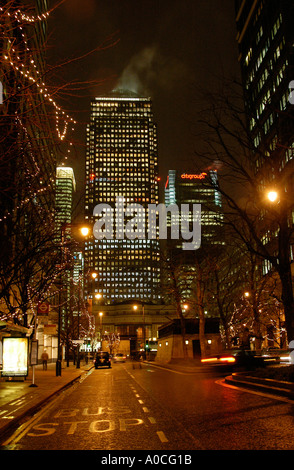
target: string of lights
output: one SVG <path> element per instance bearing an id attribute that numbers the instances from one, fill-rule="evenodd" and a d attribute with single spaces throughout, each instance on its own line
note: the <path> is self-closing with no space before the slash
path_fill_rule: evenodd
<path id="1" fill-rule="evenodd" d="M 65 139 L 68 129 L 69 124 L 76 124 L 76 121 L 72 117 L 65 113 L 53 98 L 48 89 L 45 82 L 42 79 L 42 73 L 39 71 L 23 27 L 23 22 L 30 23 L 47 20 L 49 16 L 49 12 L 44 13 L 36 16 L 28 16 L 19 9 L 15 11 L 6 10 L 2 7 L 0 7 L 0 14 L 9 16 L 17 25 L 18 31 L 23 43 L 24 59 L 21 58 L 20 53 L 15 46 L 13 41 L 10 38 L 7 42 L 9 47 L 3 57 L 7 64 L 8 64 L 22 77 L 36 86 L 37 90 L 45 99 L 49 104 L 53 106 L 55 111 L 56 129 L 57 135 L 61 142 Z M 9 38 L 8 32 L 4 30 L 3 33 L 4 38 Z M 60 123 L 62 119 L 63 124 Z"/>

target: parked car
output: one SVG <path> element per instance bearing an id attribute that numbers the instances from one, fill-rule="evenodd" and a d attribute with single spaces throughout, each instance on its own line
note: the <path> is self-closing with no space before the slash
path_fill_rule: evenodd
<path id="1" fill-rule="evenodd" d="M 111 360 L 110 356 L 108 352 L 101 351 L 96 354 L 94 362 L 95 368 L 96 369 L 98 369 L 100 367 L 111 367 Z"/>
<path id="2" fill-rule="evenodd" d="M 126 355 L 125 355 L 121 353 L 118 353 L 114 355 L 113 358 L 113 362 L 125 362 L 126 360 Z"/>

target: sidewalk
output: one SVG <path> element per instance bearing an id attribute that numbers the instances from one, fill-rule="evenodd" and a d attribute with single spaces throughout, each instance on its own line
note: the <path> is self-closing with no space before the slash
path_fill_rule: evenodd
<path id="1" fill-rule="evenodd" d="M 29 368 L 29 374 L 24 381 L 8 381 L 6 377 L 1 377 L 0 382 L 0 440 L 2 440 L 6 433 L 10 432 L 20 424 L 24 418 L 32 415 L 46 402 L 51 398 L 76 381 L 85 374 L 93 367 L 93 363 L 89 361 L 88 365 L 81 363 L 79 370 L 71 362 L 68 368 L 65 363 L 62 368 L 61 376 L 56 376 L 56 367 L 55 363 L 49 363 L 47 370 L 44 370 L 42 365 L 35 366 L 35 377 L 33 385 L 32 367 Z"/>

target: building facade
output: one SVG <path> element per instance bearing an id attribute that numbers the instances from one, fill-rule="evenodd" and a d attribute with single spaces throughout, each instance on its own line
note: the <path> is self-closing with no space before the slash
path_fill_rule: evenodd
<path id="1" fill-rule="evenodd" d="M 292 106 L 289 100 L 290 90 L 289 84 L 293 78 L 293 45 L 294 35 L 292 22 L 294 7 L 292 3 L 286 0 L 279 1 L 271 0 L 266 1 L 262 0 L 249 1 L 235 0 L 236 9 L 237 38 L 239 50 L 239 60 L 243 83 L 246 111 L 249 129 L 254 144 L 257 168 L 262 168 L 269 153 L 283 144 L 287 146 L 281 159 L 282 168 L 293 158 L 293 119 L 286 119 L 285 111 L 291 114 Z"/>
<path id="2" fill-rule="evenodd" d="M 280 195 L 287 193 L 287 201 L 289 208 L 289 219 L 293 224 L 293 208 L 289 202 L 289 196 L 292 192 L 293 184 L 294 132 L 294 108 L 290 95 L 291 88 L 290 84 L 294 77 L 293 42 L 294 38 L 293 21 L 294 7 L 292 2 L 286 1 L 265 0 L 245 1 L 237 0 L 235 3 L 236 11 L 237 37 L 239 52 L 239 60 L 243 85 L 245 107 L 248 129 L 252 146 L 253 163 L 255 167 L 256 177 L 261 187 L 271 187 L 278 191 Z M 275 243 L 275 235 L 277 228 L 273 222 L 264 235 L 264 244 Z M 269 260 L 264 260 L 262 269 L 263 274 L 267 274 L 271 268 Z"/>
<path id="3" fill-rule="evenodd" d="M 73 168 L 60 166 L 61 167 L 57 167 L 56 174 L 56 215 L 55 221 L 56 225 L 56 230 L 61 231 L 62 227 L 64 227 L 72 222 L 72 210 L 73 194 L 76 188 L 76 184 L 75 179 Z"/>
<path id="4" fill-rule="evenodd" d="M 221 208 L 221 196 L 217 188 L 218 184 L 217 172 L 212 170 L 198 174 L 190 172 L 184 172 L 180 173 L 175 170 L 169 170 L 165 186 L 165 204 L 167 207 L 174 204 L 180 209 L 182 204 L 186 204 L 190 206 L 190 210 L 189 214 L 190 218 L 189 222 L 192 223 L 192 217 L 193 213 L 192 208 L 193 204 L 201 204 L 201 244 L 222 244 L 223 240 L 220 236 L 220 227 L 223 218 Z M 171 223 L 171 219 L 169 219 L 169 224 Z M 181 220 L 178 221 L 181 225 Z"/>
<path id="5" fill-rule="evenodd" d="M 134 356 L 144 351 L 151 354 L 152 358 L 156 355 L 157 349 L 158 332 L 161 326 L 169 321 L 176 318 L 176 310 L 174 306 L 170 305 L 157 305 L 143 304 L 138 302 L 132 301 L 123 302 L 119 304 L 109 305 L 100 305 L 94 299 L 93 308 L 93 313 L 96 319 L 96 337 L 102 336 L 102 346 L 103 350 L 109 350 L 109 340 L 115 334 L 117 341 L 117 352 L 121 352 L 125 354 Z"/>
<path id="6" fill-rule="evenodd" d="M 224 243 L 224 237 L 222 231 L 222 224 L 223 214 L 220 194 L 218 190 L 217 171 L 210 171 L 198 173 L 169 170 L 165 186 L 165 203 L 167 210 L 168 226 L 172 235 L 173 224 L 182 226 L 183 217 L 187 217 L 191 228 L 193 231 L 193 219 L 195 215 L 193 209 L 193 205 L 201 205 L 201 211 L 200 224 L 201 238 L 197 249 L 183 250 L 182 237 L 177 240 L 170 237 L 165 244 L 165 259 L 163 273 L 164 298 L 166 302 L 176 303 L 186 317 L 199 315 L 199 283 L 208 282 L 206 278 L 214 276 L 209 271 L 209 263 L 205 262 L 205 268 L 203 268 L 203 259 L 209 259 L 208 253 L 212 253 L 212 250 L 222 251 Z M 213 308 L 207 303 L 204 314 L 208 317 L 216 314 Z M 183 216 L 182 205 L 189 207 L 189 213 Z M 173 213 L 173 205 L 179 210 L 179 215 L 175 217 Z M 187 302 L 189 307 L 186 312 L 184 307 Z"/>
<path id="7" fill-rule="evenodd" d="M 293 189 L 294 176 L 293 169 L 294 147 L 294 108 L 290 93 L 294 75 L 293 46 L 294 35 L 293 24 L 294 4 L 286 0 L 277 1 L 273 0 L 236 0 L 235 5 L 239 59 L 243 89 L 245 110 L 252 162 L 256 184 L 261 193 L 266 194 L 270 190 L 277 199 L 269 199 L 267 207 L 260 210 L 258 221 L 265 251 L 278 257 L 278 262 L 273 261 L 275 269 L 269 258 L 264 259 L 255 267 L 257 290 L 266 280 L 275 279 L 275 271 L 280 272 L 278 287 L 283 291 L 275 298 L 282 297 L 285 316 L 280 306 L 277 316 L 269 309 L 267 321 L 263 320 L 263 324 L 267 326 L 268 332 L 263 336 L 272 341 L 273 336 L 271 332 L 274 321 L 277 325 L 276 332 L 277 340 L 275 344 L 282 345 L 284 341 L 281 326 L 286 318 L 288 336 L 293 335 L 292 324 L 293 300 L 293 216 L 294 212 Z M 267 302 L 263 301 L 262 310 Z M 292 265 L 292 282 L 291 279 L 291 263 Z M 290 293 L 285 296 L 285 290 Z"/>
<path id="8" fill-rule="evenodd" d="M 100 292 L 104 302 L 110 304 L 135 299 L 150 303 L 160 301 L 159 285 L 160 279 L 159 246 L 158 239 L 149 239 L 143 229 L 147 227 L 148 204 L 158 204 L 157 130 L 153 118 L 151 99 L 142 97 L 126 92 L 114 92 L 105 97 L 97 97 L 91 103 L 91 119 L 87 129 L 86 162 L 85 219 L 94 228 L 101 223 L 102 211 L 93 215 L 98 205 L 104 205 L 106 209 L 103 214 L 111 222 L 111 234 L 103 232 L 103 227 L 99 232 L 94 230 L 85 245 L 85 271 L 90 276 L 85 278 L 86 292 L 89 298 Z M 92 271 L 98 274 L 94 283 L 90 278 Z"/>

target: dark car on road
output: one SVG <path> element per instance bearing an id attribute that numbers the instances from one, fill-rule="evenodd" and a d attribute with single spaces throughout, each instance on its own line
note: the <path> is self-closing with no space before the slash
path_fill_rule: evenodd
<path id="1" fill-rule="evenodd" d="M 254 369 L 258 367 L 264 367 L 270 363 L 276 363 L 277 359 L 274 357 L 266 357 L 251 350 L 237 349 L 228 350 L 216 355 L 202 358 L 201 361 L 202 365 L 218 366 L 235 369 L 236 368 Z"/>
<path id="2" fill-rule="evenodd" d="M 98 369 L 100 367 L 111 367 L 111 359 L 109 354 L 110 353 L 102 351 L 104 352 L 98 352 L 95 357 L 94 363 L 95 367 L 95 369 Z"/>

